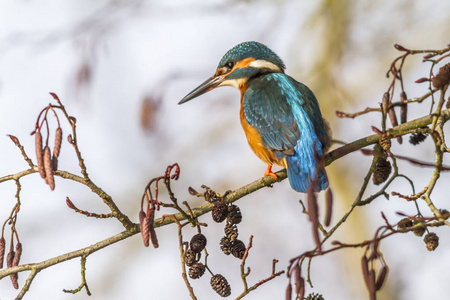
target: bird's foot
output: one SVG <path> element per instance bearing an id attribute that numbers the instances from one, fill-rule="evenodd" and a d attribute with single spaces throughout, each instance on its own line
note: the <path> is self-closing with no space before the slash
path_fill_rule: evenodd
<path id="1" fill-rule="evenodd" d="M 272 169 L 272 165 L 268 165 L 268 167 L 264 175 L 265 176 L 270 176 L 276 179 L 278 179 L 278 177 L 273 171 L 272 173 L 271 167 Z"/>

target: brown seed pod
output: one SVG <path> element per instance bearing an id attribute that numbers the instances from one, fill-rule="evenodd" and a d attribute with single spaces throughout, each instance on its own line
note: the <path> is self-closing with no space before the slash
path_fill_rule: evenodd
<path id="1" fill-rule="evenodd" d="M 143 210 L 142 209 L 139 213 L 140 229 L 143 241 L 145 247 L 148 247 L 149 245 L 150 232 L 149 227 L 149 220 Z"/>
<path id="2" fill-rule="evenodd" d="M 44 149 L 44 160 L 45 180 L 48 185 L 49 185 L 51 190 L 53 191 L 55 188 L 55 183 L 53 173 L 52 161 L 51 156 L 51 152 L 48 146 L 47 145 Z"/>
<path id="3" fill-rule="evenodd" d="M 375 286 L 375 290 L 380 290 L 384 283 L 388 272 L 388 268 L 387 266 L 383 266 L 378 275 L 376 281 Z"/>
<path id="4" fill-rule="evenodd" d="M 286 295 L 285 299 L 287 300 L 291 300 L 292 298 L 292 285 L 289 281 L 289 283 L 286 289 Z"/>
<path id="5" fill-rule="evenodd" d="M 17 243 L 16 248 L 13 259 L 12 264 L 12 266 L 18 266 L 20 261 L 20 259 L 22 252 L 22 245 L 19 241 L 19 243 Z"/>
<path id="6" fill-rule="evenodd" d="M 420 133 L 412 133 L 409 138 L 409 142 L 413 145 L 417 145 L 425 140 L 427 136 L 426 134 L 422 133 L 418 132 Z"/>
<path id="7" fill-rule="evenodd" d="M 188 249 L 185 253 L 184 259 L 185 263 L 187 266 L 191 266 L 195 263 L 198 262 L 201 257 L 201 252 L 197 253 L 191 250 L 193 249 Z"/>
<path id="8" fill-rule="evenodd" d="M 293 272 L 293 274 L 295 286 L 296 292 L 295 290 L 297 297 L 298 295 L 298 299 L 303 299 L 304 293 L 304 287 L 305 283 L 303 278 L 301 277 L 301 273 L 299 265 L 298 264 L 294 267 Z M 303 289 L 303 294 L 301 297 L 300 295 L 302 292 Z"/>
<path id="9" fill-rule="evenodd" d="M 304 299 L 305 291 L 305 285 L 304 278 L 300 276 L 299 285 L 296 286 L 296 290 L 298 299 Z"/>
<path id="10" fill-rule="evenodd" d="M 15 253 L 12 249 L 11 249 L 7 256 L 6 260 L 7 264 L 7 268 L 13 267 L 12 266 L 13 261 Z"/>
<path id="11" fill-rule="evenodd" d="M 312 229 L 314 240 L 318 249 L 319 253 L 320 252 L 322 251 L 321 246 L 319 232 L 319 218 L 318 220 L 319 213 L 319 209 L 317 203 L 317 197 L 315 191 L 314 193 L 314 188 L 313 184 L 311 184 L 307 191 L 307 205 L 309 220 L 311 221 Z"/>
<path id="12" fill-rule="evenodd" d="M 228 206 L 224 203 L 222 201 L 218 201 L 214 203 L 214 206 L 212 210 L 212 217 L 215 222 L 219 223 L 223 222 L 226 218 L 228 213 Z"/>
<path id="13" fill-rule="evenodd" d="M 228 207 L 228 211 L 227 220 L 232 224 L 239 224 L 242 220 L 242 214 L 238 206 L 237 206 L 233 204 L 229 206 Z"/>
<path id="14" fill-rule="evenodd" d="M 190 245 L 190 249 L 195 252 L 197 253 L 202 251 L 205 247 L 207 243 L 207 239 L 206 238 L 203 234 L 199 233 L 198 233 L 191 238 Z"/>
<path id="15" fill-rule="evenodd" d="M 245 245 L 241 240 L 237 239 L 231 242 L 230 251 L 233 256 L 239 259 L 242 259 L 244 255 L 246 250 L 246 246 Z"/>
<path id="16" fill-rule="evenodd" d="M 388 179 L 392 169 L 391 165 L 389 161 L 383 158 L 379 158 L 376 164 L 375 169 L 373 175 L 373 182 L 375 185 L 379 185 L 384 182 Z"/>
<path id="17" fill-rule="evenodd" d="M 420 227 L 415 228 L 413 232 L 415 235 L 421 237 L 425 233 L 426 229 L 424 226 L 420 226 Z M 413 221 L 414 225 L 419 224 L 417 223 L 421 223 L 417 221 Z"/>
<path id="18" fill-rule="evenodd" d="M 407 104 L 402 104 L 400 107 L 400 120 L 401 124 L 403 124 L 407 122 L 407 114 L 408 108 Z"/>
<path id="19" fill-rule="evenodd" d="M 2 236 L 0 239 L 0 269 L 4 268 L 3 267 L 4 260 L 5 256 L 6 245 L 4 237 Z"/>
<path id="20" fill-rule="evenodd" d="M 221 247 L 220 247 L 223 253 L 227 255 L 230 255 L 231 253 L 231 243 L 230 239 L 226 236 L 223 236 L 220 242 Z"/>
<path id="21" fill-rule="evenodd" d="M 223 297 L 227 297 L 231 295 L 231 288 L 228 282 L 225 277 L 224 278 L 221 274 L 217 274 L 211 277 L 210 284 L 213 290 L 221 296 Z"/>
<path id="22" fill-rule="evenodd" d="M 389 116 L 392 127 L 394 127 L 398 126 L 398 123 L 396 114 L 394 109 L 393 107 L 388 110 L 388 112 Z"/>
<path id="23" fill-rule="evenodd" d="M 376 293 L 375 286 L 375 272 L 373 269 L 369 269 L 369 265 L 367 257 L 364 254 L 362 257 L 361 264 L 362 268 L 363 276 L 367 289 L 369 292 L 371 298 L 369 299 L 376 299 L 372 297 Z"/>
<path id="24" fill-rule="evenodd" d="M 58 158 L 54 156 L 52 156 L 52 170 L 55 171 L 58 169 Z"/>
<path id="25" fill-rule="evenodd" d="M 236 225 L 227 222 L 227 223 L 224 229 L 225 234 L 228 238 L 231 241 L 235 240 L 238 236 L 238 229 Z"/>
<path id="26" fill-rule="evenodd" d="M 408 108 L 407 103 L 404 102 L 407 100 L 407 96 L 405 92 L 403 90 L 400 95 L 400 99 L 403 103 L 400 107 L 400 123 L 403 124 L 407 122 L 407 112 Z"/>
<path id="27" fill-rule="evenodd" d="M 58 127 L 55 134 L 55 142 L 54 147 L 53 156 L 57 158 L 59 157 L 62 141 L 62 137 L 63 133 L 61 128 L 59 127 Z"/>
<path id="28" fill-rule="evenodd" d="M 433 251 L 438 247 L 439 243 L 439 238 L 434 232 L 430 232 L 425 236 L 424 241 L 426 243 L 426 247 L 428 251 Z"/>
<path id="29" fill-rule="evenodd" d="M 434 87 L 438 89 L 444 88 L 445 86 L 446 85 L 450 83 L 450 63 L 447 63 L 447 64 L 440 68 L 439 71 L 439 72 L 435 77 L 431 78 L 431 80 L 433 84 Z"/>
<path id="30" fill-rule="evenodd" d="M 386 113 L 390 102 L 390 96 L 389 92 L 385 92 L 383 95 L 382 102 L 382 109 L 383 113 Z"/>
<path id="31" fill-rule="evenodd" d="M 385 134 L 384 134 L 380 137 L 379 142 L 379 143 L 382 149 L 385 151 L 389 150 L 391 147 L 391 141 L 389 137 Z"/>
<path id="32" fill-rule="evenodd" d="M 325 192 L 325 209 L 326 211 L 325 216 L 324 225 L 328 227 L 330 225 L 332 216 L 333 204 L 333 194 L 330 187 L 329 186 Z"/>
<path id="33" fill-rule="evenodd" d="M 154 228 L 154 217 L 155 209 L 151 209 L 147 218 L 149 219 L 149 223 L 150 239 L 154 248 L 158 248 L 159 247 L 158 240 L 155 229 Z"/>
<path id="34" fill-rule="evenodd" d="M 199 262 L 196 263 L 190 267 L 188 273 L 190 278 L 195 279 L 197 279 L 204 275 L 205 270 L 205 266 L 203 263 Z"/>
<path id="35" fill-rule="evenodd" d="M 324 298 L 321 294 L 315 293 L 311 293 L 304 299 L 307 300 L 324 300 Z"/>
<path id="36" fill-rule="evenodd" d="M 404 218 L 397 223 L 397 228 L 401 230 L 406 229 L 412 226 L 413 226 L 413 221 L 410 219 L 408 218 Z"/>
<path id="37" fill-rule="evenodd" d="M 394 107 L 390 107 L 392 108 L 389 108 L 388 113 L 389 117 L 392 127 L 394 127 L 398 126 L 398 124 L 397 117 L 395 112 Z M 397 138 L 398 143 L 401 144 L 402 144 L 402 138 L 403 137 L 399 136 Z"/>
<path id="38" fill-rule="evenodd" d="M 37 162 L 37 166 L 40 174 L 42 178 L 45 178 L 46 176 L 44 168 L 44 164 L 43 160 L 44 154 L 43 150 L 42 137 L 41 133 L 38 130 L 35 134 L 35 145 Z"/>
<path id="39" fill-rule="evenodd" d="M 19 288 L 18 283 L 18 273 L 13 273 L 15 274 L 10 274 L 10 277 L 14 288 L 17 289 Z"/>

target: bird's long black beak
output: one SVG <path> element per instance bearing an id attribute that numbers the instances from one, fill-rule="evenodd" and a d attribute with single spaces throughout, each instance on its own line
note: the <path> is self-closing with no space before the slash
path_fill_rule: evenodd
<path id="1" fill-rule="evenodd" d="M 224 76 L 214 76 L 208 79 L 192 91 L 181 100 L 178 104 L 182 104 L 191 100 L 215 88 L 221 84 L 225 80 Z"/>

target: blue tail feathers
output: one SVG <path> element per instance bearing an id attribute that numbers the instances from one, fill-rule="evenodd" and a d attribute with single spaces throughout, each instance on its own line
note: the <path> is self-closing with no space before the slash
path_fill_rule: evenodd
<path id="1" fill-rule="evenodd" d="M 320 163 L 316 161 L 315 157 L 322 155 L 322 146 L 319 142 L 316 150 L 318 155 L 313 154 L 314 149 L 308 149 L 303 147 L 299 147 L 300 142 L 295 148 L 295 154 L 285 156 L 287 164 L 287 171 L 290 184 L 293 189 L 299 192 L 306 193 L 310 185 L 315 181 L 314 191 L 318 192 L 327 188 L 328 186 L 328 180 L 325 169 L 318 170 Z"/>

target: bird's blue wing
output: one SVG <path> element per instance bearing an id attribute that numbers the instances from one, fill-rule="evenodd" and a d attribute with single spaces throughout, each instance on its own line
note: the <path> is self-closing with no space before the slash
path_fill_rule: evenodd
<path id="1" fill-rule="evenodd" d="M 304 85 L 283 73 L 273 73 L 251 80 L 248 88 L 244 95 L 244 101 L 243 108 L 246 121 L 260 133 L 262 141 L 265 147 L 274 151 L 279 159 L 285 158 L 288 166 L 288 176 L 292 187 L 297 191 L 306 192 L 313 178 L 317 178 L 319 183 L 314 190 L 321 190 L 327 188 L 328 184 L 325 172 L 322 167 L 319 171 L 317 157 L 322 156 L 323 148 L 328 142 L 328 137 L 323 122 L 318 103 L 313 93 Z"/>

